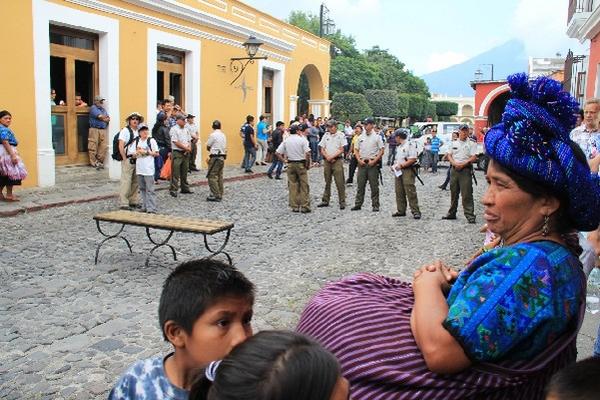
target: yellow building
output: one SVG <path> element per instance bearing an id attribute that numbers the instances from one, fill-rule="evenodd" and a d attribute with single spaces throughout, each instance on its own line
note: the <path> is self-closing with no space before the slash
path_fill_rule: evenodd
<path id="1" fill-rule="evenodd" d="M 228 164 L 239 164 L 244 155 L 239 130 L 247 115 L 266 115 L 271 123 L 281 120 L 287 122 L 296 116 L 298 108 L 298 82 L 303 72 L 308 79 L 310 90 L 309 111 L 317 116 L 329 116 L 329 42 L 235 0 L 21 0 L 2 2 L 3 22 L 0 26 L 0 35 L 4 38 L 3 61 L 0 65 L 0 109 L 8 109 L 13 115 L 12 128 L 20 142 L 19 150 L 29 170 L 29 176 L 24 183 L 28 186 L 54 186 L 56 165 L 85 164 L 89 108 L 75 106 L 76 92 L 91 106 L 95 95 L 105 96 L 110 119 L 108 143 L 112 148 L 112 136 L 124 126 L 124 118 L 133 111 L 142 113 L 151 127 L 155 120 L 157 100 L 172 95 L 186 112 L 196 115 L 203 148 L 213 120 L 220 119 L 228 138 Z M 254 60 L 237 80 L 236 64 L 231 58 L 247 57 L 243 44 L 251 35 L 264 42 L 256 56 L 267 56 L 267 60 Z M 109 174 L 114 180 L 120 177 L 120 165 L 110 159 Z M 56 90 L 56 107 L 50 103 L 50 89 Z M 204 158 L 199 148 L 198 160 L 204 164 Z"/>

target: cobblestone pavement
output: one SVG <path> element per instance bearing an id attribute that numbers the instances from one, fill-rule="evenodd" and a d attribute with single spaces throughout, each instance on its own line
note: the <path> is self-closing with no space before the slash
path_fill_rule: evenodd
<path id="1" fill-rule="evenodd" d="M 104 397 L 119 375 L 135 360 L 166 352 L 170 349 L 162 340 L 157 323 L 157 304 L 162 282 L 176 264 L 167 252 L 161 252 L 144 268 L 145 254 L 151 247 L 142 229 L 128 226 L 124 231 L 134 244 L 134 255 L 129 255 L 123 243 L 115 241 L 102 248 L 99 265 L 93 266 L 94 248 L 101 238 L 91 218 L 95 213 L 114 209 L 117 201 L 111 199 L 50 209 L 0 220 L 2 234 L 0 306 L 0 398 L 15 399 L 31 398 L 82 399 Z M 478 225 L 469 225 L 461 214 L 457 221 L 440 221 L 449 204 L 449 193 L 436 188 L 445 177 L 445 169 L 438 175 L 422 174 L 426 186 L 417 186 L 423 219 L 390 218 L 395 209 L 392 174 L 385 170 L 380 213 L 372 212 L 368 198 L 362 211 L 339 210 L 335 202 L 328 209 L 315 208 L 323 189 L 321 169 L 312 169 L 310 175 L 313 212 L 309 214 L 291 213 L 287 206 L 287 182 L 261 178 L 227 184 L 223 203 L 205 203 L 207 187 L 196 187 L 194 195 L 173 199 L 163 190 L 158 196 L 160 212 L 233 221 L 235 225 L 228 249 L 236 264 L 258 287 L 254 324 L 256 329 L 293 328 L 303 307 L 311 296 L 325 283 L 357 272 L 368 271 L 409 279 L 414 269 L 435 259 L 442 259 L 459 268 L 483 241 Z M 176 234 L 175 242 L 181 260 L 204 254 L 201 239 L 192 235 Z M 588 335 L 580 335 L 580 349 L 583 355 L 589 355 L 599 316 L 587 315 Z M 474 191 L 479 198 L 485 186 L 482 174 L 478 172 L 479 185 Z M 348 187 L 348 206 L 353 204 L 356 187 Z M 475 210 L 481 215 L 479 203 Z"/>

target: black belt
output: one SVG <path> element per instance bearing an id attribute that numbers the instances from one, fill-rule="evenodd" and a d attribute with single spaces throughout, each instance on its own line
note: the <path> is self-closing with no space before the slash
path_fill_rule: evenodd
<path id="1" fill-rule="evenodd" d="M 211 154 L 210 153 L 209 158 L 221 157 L 225 157 L 225 154 Z"/>
<path id="2" fill-rule="evenodd" d="M 305 160 L 288 160 L 289 163 L 304 163 L 307 161 Z"/>

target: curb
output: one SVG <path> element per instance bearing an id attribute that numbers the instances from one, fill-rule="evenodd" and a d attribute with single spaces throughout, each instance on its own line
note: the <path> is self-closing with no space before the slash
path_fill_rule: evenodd
<path id="1" fill-rule="evenodd" d="M 101 195 L 92 197 L 71 199 L 71 200 L 60 201 L 43 204 L 22 207 L 14 210 L 0 211 L 0 218 L 13 217 L 21 214 L 35 212 L 53 208 L 63 207 L 69 205 L 87 203 L 97 201 L 112 199 L 118 197 L 118 193 L 113 194 Z M 225 182 L 235 182 L 255 179 L 266 176 L 266 172 L 261 172 L 259 173 L 254 173 L 250 175 L 242 175 L 229 177 L 222 180 Z M 192 187 L 203 186 L 208 186 L 208 180 L 201 180 L 188 185 Z M 168 190 L 168 187 L 160 187 L 155 189 L 157 191 L 164 191 Z"/>

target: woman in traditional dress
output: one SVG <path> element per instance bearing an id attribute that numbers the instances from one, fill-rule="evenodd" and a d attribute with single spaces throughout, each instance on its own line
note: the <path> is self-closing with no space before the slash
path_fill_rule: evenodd
<path id="1" fill-rule="evenodd" d="M 18 142 L 13 132 L 9 127 L 12 121 L 12 115 L 5 109 L 0 112 L 0 201 L 16 202 L 20 200 L 13 194 L 13 186 L 17 185 L 21 185 L 21 181 L 28 175 L 16 149 Z M 3 193 L 6 186 L 6 194 Z"/>
<path id="2" fill-rule="evenodd" d="M 530 83 L 525 73 L 509 77 L 512 98 L 508 101 L 501 123 L 492 128 L 485 137 L 485 145 L 491 160 L 486 176 L 489 186 L 482 200 L 487 227 L 499 238 L 497 247 L 480 251 L 460 275 L 440 261 L 417 270 L 412 284 L 372 274 L 360 274 L 328 285 L 311 300 L 302 315 L 297 330 L 315 338 L 338 357 L 345 377 L 351 382 L 353 399 L 542 399 L 545 386 L 552 373 L 576 359 L 576 335 L 583 317 L 585 298 L 585 279 L 578 257 L 580 250 L 576 230 L 592 231 L 600 222 L 600 185 L 597 173 L 591 171 L 582 152 L 569 138 L 578 105 L 570 95 L 562 91 L 560 83 L 543 76 Z"/>

